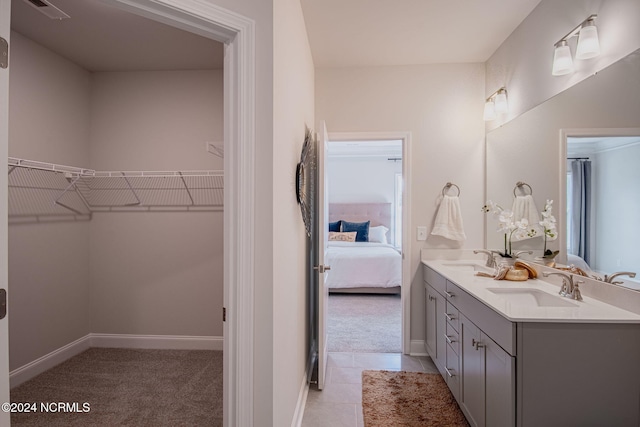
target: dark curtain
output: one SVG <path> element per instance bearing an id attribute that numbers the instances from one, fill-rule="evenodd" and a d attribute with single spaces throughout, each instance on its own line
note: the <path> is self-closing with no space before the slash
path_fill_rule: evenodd
<path id="1" fill-rule="evenodd" d="M 575 160 L 571 162 L 572 180 L 572 187 L 573 195 L 571 203 L 573 208 L 571 225 L 572 229 L 572 240 L 571 245 L 573 254 L 582 257 L 588 264 L 592 263 L 590 259 L 591 225 L 591 161 L 587 160 Z"/>

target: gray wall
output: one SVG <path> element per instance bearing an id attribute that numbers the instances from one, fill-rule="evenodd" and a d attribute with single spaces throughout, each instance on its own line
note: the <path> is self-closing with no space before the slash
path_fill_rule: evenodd
<path id="1" fill-rule="evenodd" d="M 483 247 L 484 219 L 479 209 L 483 204 L 484 172 L 484 128 L 483 115 L 484 68 L 482 64 L 437 64 L 408 66 L 352 68 L 321 68 L 316 70 L 316 121 L 326 120 L 329 132 L 378 132 L 411 131 L 411 209 L 409 220 L 410 240 L 404 244 L 411 248 L 410 277 L 405 279 L 411 284 L 411 340 L 424 340 L 424 290 L 420 266 L 420 249 L 425 248 L 446 249 Z M 426 226 L 430 234 L 443 187 L 449 181 L 456 183 L 461 189 L 460 203 L 467 239 L 462 245 L 438 236 L 431 236 L 424 242 L 416 240 L 416 226 Z"/>
<path id="2" fill-rule="evenodd" d="M 89 222 L 9 225 L 9 229 L 10 339 L 10 370 L 15 369 L 90 333 L 89 293 Z M 87 165 L 89 157 L 88 152 L 90 86 L 91 76 L 88 72 L 12 31 L 12 50 L 10 84 L 10 103 L 9 156 L 73 165 Z"/>
<path id="3" fill-rule="evenodd" d="M 149 213 L 120 213 L 95 213 L 91 223 L 91 331 L 98 333 L 223 336 L 221 317 L 223 290 L 223 212 Z M 92 79 L 90 165 L 95 170 L 195 170 L 222 169 L 222 159 L 205 152 L 205 141 L 222 141 L 222 70 L 209 71 L 115 72 L 94 74 Z"/>

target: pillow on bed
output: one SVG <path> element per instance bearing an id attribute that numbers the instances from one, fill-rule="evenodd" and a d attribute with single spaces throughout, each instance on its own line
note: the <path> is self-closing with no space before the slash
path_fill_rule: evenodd
<path id="1" fill-rule="evenodd" d="M 329 234 L 329 241 L 355 242 L 356 240 L 356 236 L 357 232 L 334 232 L 330 231 Z"/>
<path id="2" fill-rule="evenodd" d="M 329 222 L 329 232 L 340 232 L 341 224 L 341 220 L 334 222 Z"/>
<path id="3" fill-rule="evenodd" d="M 353 231 L 357 232 L 356 238 L 356 242 L 369 242 L 369 231 L 370 221 L 359 223 L 350 222 L 346 221 L 342 221 L 342 231 L 345 232 L 353 232 Z"/>
<path id="4" fill-rule="evenodd" d="M 386 244 L 388 243 L 387 239 L 386 234 L 389 229 L 384 226 L 369 227 L 369 242 L 377 242 L 381 243 Z"/>

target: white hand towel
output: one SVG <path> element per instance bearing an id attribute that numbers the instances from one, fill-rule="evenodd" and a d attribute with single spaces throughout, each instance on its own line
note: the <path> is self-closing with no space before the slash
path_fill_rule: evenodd
<path id="1" fill-rule="evenodd" d="M 439 235 L 451 240 L 460 241 L 466 240 L 466 235 L 464 231 L 463 222 L 460 208 L 459 199 L 457 196 L 444 195 L 436 216 L 432 235 Z"/>
<path id="2" fill-rule="evenodd" d="M 531 195 L 525 195 L 523 196 L 516 196 L 513 203 L 512 209 L 514 221 L 519 221 L 524 218 L 528 219 L 529 227 L 536 229 L 540 234 L 541 230 L 539 223 L 540 221 L 540 215 L 533 198 Z M 521 237 L 520 240 L 524 240 L 531 237 Z"/>

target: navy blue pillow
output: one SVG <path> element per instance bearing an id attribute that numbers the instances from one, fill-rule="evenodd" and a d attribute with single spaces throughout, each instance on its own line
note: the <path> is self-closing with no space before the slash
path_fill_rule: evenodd
<path id="1" fill-rule="evenodd" d="M 338 221 L 329 223 L 329 232 L 339 232 L 341 231 L 340 228 L 341 221 L 340 220 Z"/>
<path id="2" fill-rule="evenodd" d="M 368 242 L 369 238 L 369 231 L 370 221 L 359 223 L 350 222 L 346 221 L 342 221 L 342 232 L 350 232 L 357 231 L 356 238 L 356 242 Z"/>

